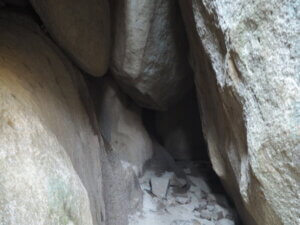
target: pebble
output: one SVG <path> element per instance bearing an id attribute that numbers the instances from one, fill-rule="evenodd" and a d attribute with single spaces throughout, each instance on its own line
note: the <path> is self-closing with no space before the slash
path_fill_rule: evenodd
<path id="1" fill-rule="evenodd" d="M 223 219 L 222 219 L 216 222 L 216 225 L 235 225 L 235 223 L 231 220 L 225 218 Z"/>
<path id="2" fill-rule="evenodd" d="M 201 210 L 205 208 L 206 208 L 207 204 L 207 201 L 206 200 L 202 200 L 200 201 L 199 202 L 199 209 Z"/>
<path id="3" fill-rule="evenodd" d="M 176 177 L 175 173 L 170 180 L 170 186 L 183 187 L 186 185 L 187 185 L 187 181 L 185 179 Z"/>
<path id="4" fill-rule="evenodd" d="M 207 208 L 207 210 L 212 211 L 215 209 L 215 206 L 210 204 L 206 206 Z"/>
<path id="5" fill-rule="evenodd" d="M 175 200 L 177 203 L 182 204 L 189 204 L 191 201 L 191 197 L 176 197 Z"/>
<path id="6" fill-rule="evenodd" d="M 229 209 L 223 207 L 219 205 L 215 205 L 215 207 L 214 211 L 218 214 L 219 214 L 221 218 L 224 218 L 228 216 L 232 216 L 232 214 Z"/>
<path id="7" fill-rule="evenodd" d="M 215 223 L 211 221 L 204 219 L 200 219 L 200 224 L 203 225 L 215 225 Z"/>
<path id="8" fill-rule="evenodd" d="M 200 211 L 200 217 L 205 219 L 210 220 L 212 219 L 212 213 L 209 211 L 205 209 L 204 209 Z"/>
<path id="9" fill-rule="evenodd" d="M 194 225 L 194 223 L 190 221 L 184 220 L 175 220 L 173 221 L 172 221 L 170 225 Z"/>

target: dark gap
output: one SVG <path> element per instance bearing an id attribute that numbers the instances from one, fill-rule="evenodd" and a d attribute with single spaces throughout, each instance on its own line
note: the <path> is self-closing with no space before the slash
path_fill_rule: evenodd
<path id="1" fill-rule="evenodd" d="M 195 87 L 176 105 L 172 107 L 166 112 L 160 112 L 144 108 L 142 115 L 143 122 L 150 136 L 163 147 L 179 166 L 182 165 L 182 169 L 188 164 L 195 164 L 190 172 L 196 176 L 203 176 L 213 193 L 217 195 L 224 195 L 230 207 L 233 209 L 235 208 L 234 204 L 230 197 L 226 192 L 219 178 L 214 171 L 209 157 L 207 144 L 202 131 L 202 127 Z M 190 159 L 181 159 L 180 157 L 172 156 L 172 150 L 164 140 L 165 139 L 160 133 L 157 121 L 161 114 L 169 114 L 162 117 L 173 117 L 174 114 L 179 114 L 179 117 L 177 121 L 175 119 L 166 125 L 171 126 L 169 132 L 173 132 L 183 126 L 187 132 L 191 129 L 195 133 L 195 138 L 189 141 L 197 142 L 194 149 L 190 153 Z M 169 162 L 162 163 L 167 166 L 161 170 L 170 171 L 174 171 Z M 236 211 L 235 214 L 235 224 L 242 224 L 242 223 Z M 157 160 L 157 157 L 154 156 L 153 161 Z M 150 161 L 147 167 L 149 168 L 151 163 Z M 160 172 L 163 174 L 163 171 Z"/>

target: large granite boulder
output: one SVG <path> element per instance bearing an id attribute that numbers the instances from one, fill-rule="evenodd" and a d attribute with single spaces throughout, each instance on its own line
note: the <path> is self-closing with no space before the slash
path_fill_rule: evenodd
<path id="1" fill-rule="evenodd" d="M 107 0 L 50 0 L 30 0 L 34 8 L 42 20 L 47 30 L 60 47 L 68 54 L 81 69 L 90 74 L 96 76 L 101 76 L 105 74 L 109 63 L 111 46 L 110 27 L 110 12 L 109 5 Z"/>
<path id="2" fill-rule="evenodd" d="M 38 27 L 31 19 L 24 16 L 0 11 L 0 18 L 0 158 L 0 224 L 18 225 L 22 224 L 39 225 L 75 224 L 82 225 L 101 225 L 105 218 L 105 209 L 103 205 L 100 154 L 100 146 L 98 137 L 93 131 L 85 107 L 85 88 L 80 74 L 49 39 L 45 37 Z"/>
<path id="3" fill-rule="evenodd" d="M 159 110 L 164 110 L 179 100 L 191 86 L 192 77 L 186 56 L 187 44 L 178 6 L 176 1 L 170 0 L 155 0 L 151 1 L 145 0 L 120 0 L 115 1 L 114 28 L 114 43 L 111 68 L 114 76 L 125 92 L 131 96 L 134 100 L 142 106 Z"/>
<path id="4" fill-rule="evenodd" d="M 104 182 L 103 185 L 105 195 L 104 196 L 106 211 L 106 225 L 128 225 L 128 215 L 136 211 L 142 206 L 143 196 L 138 181 L 138 176 L 142 174 L 145 163 L 152 157 L 152 142 L 146 130 L 143 125 L 141 117 L 141 109 L 130 99 L 121 92 L 119 88 L 110 77 L 105 77 L 101 79 L 89 78 L 88 82 L 96 108 L 97 117 L 99 122 L 100 130 L 106 145 L 106 152 L 102 162 L 102 170 Z"/>
<path id="5" fill-rule="evenodd" d="M 299 13 L 300 7 L 298 1 L 273 0 L 255 0 L 251 1 L 241 0 L 232 1 L 222 0 L 181 0 L 180 2 L 190 43 L 198 95 L 202 110 L 203 130 L 207 139 L 211 159 L 214 169 L 221 179 L 238 206 L 246 224 L 273 225 L 294 225 L 299 224 L 300 212 L 300 190 L 299 186 L 300 164 L 300 135 L 299 131 L 300 116 L 299 35 Z"/>
<path id="6" fill-rule="evenodd" d="M 90 87 L 96 106 L 96 110 L 97 116 L 100 126 L 101 133 L 102 135 L 119 157 L 120 159 L 132 165 L 135 169 L 137 175 L 141 174 L 146 161 L 152 157 L 152 142 L 143 124 L 141 117 L 141 110 L 134 102 L 121 92 L 121 91 L 111 78 L 107 77 L 95 81 L 94 79 L 90 80 Z"/>
<path id="7" fill-rule="evenodd" d="M 106 225 L 128 225 L 129 219 L 128 221 L 129 215 L 141 209 L 143 205 L 143 193 L 139 184 L 137 175 L 135 167 L 131 164 L 121 159 L 119 154 L 116 150 L 112 149 L 110 144 L 106 141 L 106 149 L 110 149 L 106 153 L 102 161 L 102 176 L 104 181 L 103 186 L 104 197 L 106 216 Z"/>

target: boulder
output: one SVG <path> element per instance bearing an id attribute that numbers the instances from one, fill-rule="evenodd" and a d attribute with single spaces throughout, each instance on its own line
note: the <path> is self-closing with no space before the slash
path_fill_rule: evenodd
<path id="1" fill-rule="evenodd" d="M 42 225 L 70 224 L 87 225 L 100 225 L 105 218 L 105 210 L 103 205 L 100 154 L 104 146 L 98 141 L 98 137 L 93 130 L 87 113 L 88 109 L 84 107 L 86 103 L 85 88 L 81 75 L 51 41 L 44 35 L 36 24 L 29 18 L 21 14 L 7 13 L 0 11 L 0 147 L 0 224 L 17 225 L 21 224 Z"/>
<path id="2" fill-rule="evenodd" d="M 180 4 L 188 33 L 192 59 L 192 66 L 195 72 L 195 77 L 202 118 L 203 130 L 208 143 L 210 156 L 214 169 L 223 182 L 227 190 L 234 199 L 238 209 L 244 220 L 245 224 L 274 225 L 294 225 L 299 224 L 300 212 L 299 166 L 300 152 L 300 136 L 299 132 L 300 114 L 300 107 L 299 46 L 299 34 L 298 17 L 299 4 L 295 1 L 273 0 L 255 0 L 250 2 L 245 0 L 230 1 L 204 0 L 181 0 Z"/>
<path id="3" fill-rule="evenodd" d="M 102 161 L 102 176 L 105 181 L 103 184 L 103 189 L 105 205 L 106 216 L 105 225 L 128 225 L 128 216 L 136 212 L 142 208 L 143 202 L 143 194 L 139 184 L 135 169 L 132 165 L 127 162 L 120 159 L 120 157 L 116 151 L 108 151 Z M 107 144 L 107 149 L 111 149 L 108 143 Z"/>
<path id="4" fill-rule="evenodd" d="M 151 158 L 152 154 L 152 142 L 142 123 L 141 116 L 141 111 L 138 106 L 122 93 L 118 87 L 110 77 L 106 77 L 99 79 L 89 77 L 87 80 L 95 104 L 98 121 L 100 126 L 99 128 L 104 140 L 106 147 L 105 157 L 102 157 L 102 172 L 104 181 L 103 186 L 106 214 L 106 225 L 128 225 L 128 215 L 135 212 L 142 207 L 143 199 L 143 195 L 138 182 L 138 176 L 142 174 L 144 165 L 147 160 Z"/>
<path id="5" fill-rule="evenodd" d="M 141 117 L 141 109 L 125 95 L 121 91 L 111 78 L 107 77 L 95 81 L 95 79 L 90 81 L 90 90 L 92 91 L 93 99 L 95 100 L 97 116 L 99 121 L 101 133 L 111 147 L 112 151 L 116 152 L 120 160 L 122 160 L 131 164 L 135 170 L 138 176 L 142 173 L 145 162 L 152 157 L 152 142 L 143 124 Z"/>
<path id="6" fill-rule="evenodd" d="M 131 96 L 134 100 L 142 106 L 153 109 L 162 110 L 166 109 L 180 99 L 191 86 L 192 75 L 186 56 L 187 43 L 179 9 L 176 1 L 170 0 L 155 0 L 151 1 L 143 0 L 119 0 L 115 2 L 114 41 L 111 69 L 114 76 L 125 92 Z"/>
<path id="7" fill-rule="evenodd" d="M 156 130 L 163 142 L 164 146 L 173 158 L 177 160 L 196 160 L 198 159 L 207 160 L 207 150 L 205 142 L 203 137 L 200 118 L 197 102 L 196 96 L 194 92 L 190 92 L 181 101 L 164 112 L 156 112 Z"/>
<path id="8" fill-rule="evenodd" d="M 109 63 L 111 42 L 110 31 L 110 12 L 109 5 L 107 0 L 53 0 L 49 1 L 45 0 L 29 0 L 43 22 L 47 30 L 56 42 L 72 59 L 81 69 L 90 74 L 96 76 L 101 76 L 105 74 Z"/>

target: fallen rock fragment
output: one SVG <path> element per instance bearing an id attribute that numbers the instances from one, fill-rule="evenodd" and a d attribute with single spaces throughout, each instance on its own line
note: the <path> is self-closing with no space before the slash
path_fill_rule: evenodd
<path id="1" fill-rule="evenodd" d="M 223 219 L 222 219 L 216 222 L 216 225 L 235 225 L 235 223 L 231 220 L 225 218 Z"/>
<path id="2" fill-rule="evenodd" d="M 211 220 L 212 218 L 212 214 L 209 210 L 205 209 L 204 209 L 200 211 L 200 217 L 204 219 Z"/>
<path id="3" fill-rule="evenodd" d="M 173 221 L 172 221 L 170 225 L 195 225 L 195 223 L 190 221 L 182 220 L 175 220 Z"/>
<path id="4" fill-rule="evenodd" d="M 211 221 L 205 219 L 201 219 L 200 222 L 201 225 L 215 225 L 215 223 Z"/>
<path id="5" fill-rule="evenodd" d="M 181 178 L 178 177 L 174 174 L 170 180 L 170 186 L 183 187 L 186 185 L 187 185 L 187 181 L 185 179 Z"/>
<path id="6" fill-rule="evenodd" d="M 206 208 L 207 204 L 207 201 L 205 200 L 203 200 L 199 202 L 199 208 L 197 209 L 201 210 L 205 208 Z"/>
<path id="7" fill-rule="evenodd" d="M 152 193 L 156 196 L 160 198 L 166 198 L 170 182 L 170 177 L 165 174 L 163 176 L 159 177 L 152 177 L 150 181 L 151 189 Z"/>
<path id="8" fill-rule="evenodd" d="M 175 201 L 180 204 L 189 204 L 191 201 L 191 197 L 189 196 L 180 196 L 176 197 Z"/>
<path id="9" fill-rule="evenodd" d="M 233 216 L 229 209 L 223 207 L 218 205 L 216 205 L 214 210 L 218 216 L 218 219 L 221 219 L 227 217 L 233 217 Z"/>

